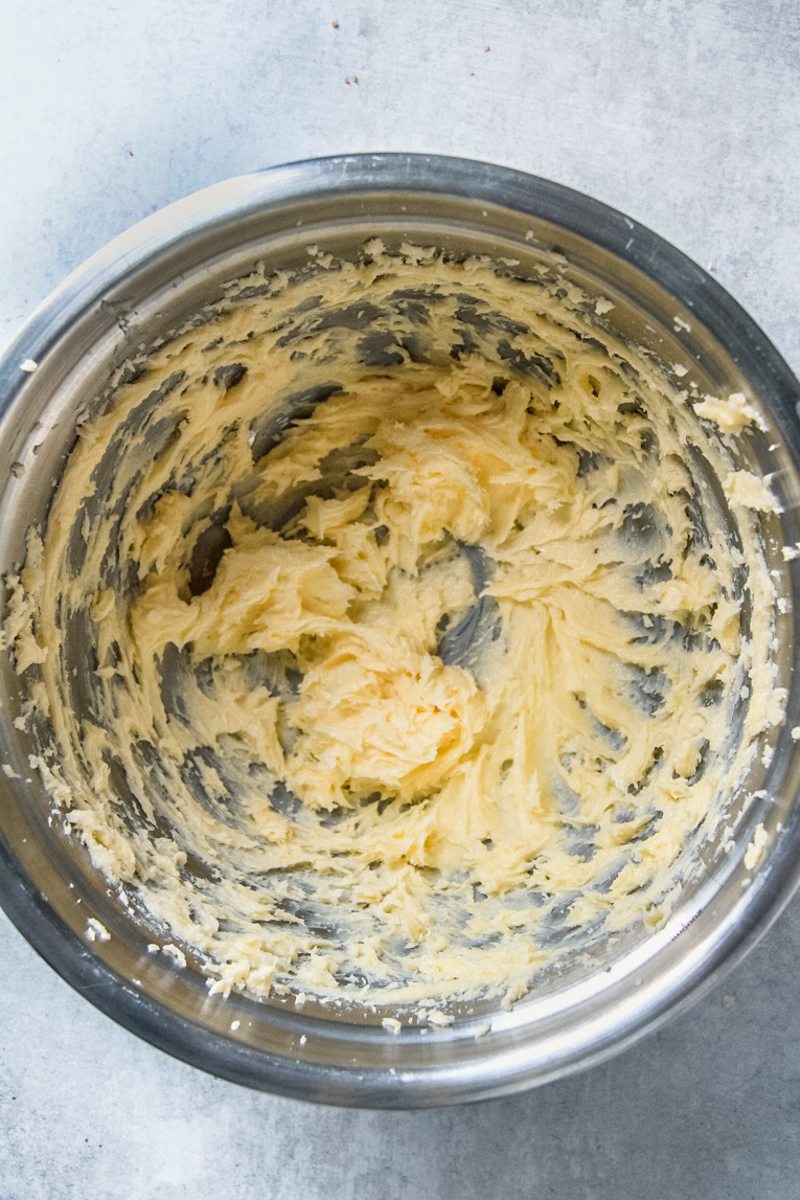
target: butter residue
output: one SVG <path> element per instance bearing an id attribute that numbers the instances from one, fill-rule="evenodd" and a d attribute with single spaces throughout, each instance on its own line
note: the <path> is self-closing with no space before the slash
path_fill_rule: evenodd
<path id="1" fill-rule="evenodd" d="M 161 946 L 161 953 L 170 958 L 179 969 L 184 969 L 187 964 L 185 953 L 177 946 L 171 943 L 168 943 Z"/>
<path id="2" fill-rule="evenodd" d="M 732 507 L 741 508 L 743 507 L 762 512 L 770 512 L 778 514 L 782 511 L 776 497 L 767 480 L 745 470 L 732 471 L 725 477 L 723 487 L 728 500 Z"/>
<path id="3" fill-rule="evenodd" d="M 728 450 L 685 404 L 654 359 L 597 323 L 581 292 L 560 280 L 517 281 L 483 261 L 448 262 L 428 248 L 390 256 L 376 240 L 363 263 L 336 263 L 317 253 L 297 277 L 255 275 L 232 286 L 224 303 L 126 368 L 103 404 L 85 414 L 43 530 L 31 530 L 25 563 L 13 579 L 5 629 L 29 698 L 41 776 L 99 870 L 137 895 L 157 928 L 205 961 L 212 993 L 285 991 L 401 1003 L 498 991 L 513 999 L 552 961 L 635 924 L 655 927 L 695 861 L 690 848 L 712 827 L 780 713 L 770 652 L 775 591 L 760 550 L 757 512 L 771 506 L 765 483 L 735 470 Z M 727 521 L 702 472 L 722 477 L 736 510 L 742 551 L 732 549 Z"/>
<path id="4" fill-rule="evenodd" d="M 762 859 L 764 851 L 768 841 L 768 834 L 763 824 L 759 824 L 756 828 L 753 836 L 746 849 L 744 856 L 744 863 L 745 867 L 748 871 L 752 871 Z"/>
<path id="5" fill-rule="evenodd" d="M 429 1025 L 438 1028 L 446 1028 L 454 1023 L 454 1014 L 446 1013 L 440 1010 L 430 1010 L 425 1012 L 425 1017 Z"/>
<path id="6" fill-rule="evenodd" d="M 105 925 L 95 918 L 88 918 L 85 934 L 86 939 L 91 942 L 97 941 L 104 942 L 110 940 L 111 935 Z"/>
<path id="7" fill-rule="evenodd" d="M 714 423 L 724 433 L 737 434 L 750 424 L 762 425 L 760 413 L 742 392 L 734 392 L 724 399 L 707 394 L 694 408 L 697 415 Z"/>

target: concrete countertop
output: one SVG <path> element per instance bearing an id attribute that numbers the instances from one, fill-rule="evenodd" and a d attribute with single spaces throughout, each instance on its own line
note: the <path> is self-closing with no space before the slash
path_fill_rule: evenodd
<path id="1" fill-rule="evenodd" d="M 6 342 L 38 301 L 74 266 L 115 234 L 162 205 L 208 183 L 270 163 L 341 151 L 400 149 L 460 154 L 528 169 L 593 194 L 658 231 L 711 270 L 760 323 L 797 371 L 800 365 L 800 9 L 794 0 L 378 0 L 349 0 L 70 0 L 28 0 L 0 12 L 0 142 L 5 175 L 0 193 L 0 342 Z M 786 1200 L 800 1196 L 800 1008 L 796 1000 L 800 904 L 796 900 L 743 965 L 691 1011 L 609 1064 L 539 1091 L 466 1109 L 404 1114 L 326 1110 L 249 1092 L 175 1062 L 111 1023 L 60 981 L 0 917 L 0 1196 L 5 1200 L 224 1196 L 280 1200 L 509 1197 L 584 1200 L 702 1197 L 706 1200 Z"/>

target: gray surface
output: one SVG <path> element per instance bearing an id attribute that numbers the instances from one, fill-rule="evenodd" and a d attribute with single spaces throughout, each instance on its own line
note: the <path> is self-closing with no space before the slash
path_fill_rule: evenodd
<path id="1" fill-rule="evenodd" d="M 800 367 L 800 136 L 800 10 L 795 1 L 535 0 L 424 0 L 306 3 L 295 0 L 148 0 L 0 3 L 0 232 L 0 342 L 8 339 L 36 302 L 74 265 L 131 222 L 199 186 L 271 162 L 345 150 L 411 149 L 487 158 L 549 176 L 598 196 L 651 226 L 711 269 L 769 332 L 796 370 Z M 10 1198 L 236 1196 L 286 1198 L 502 1197 L 780 1199 L 800 1196 L 800 1012 L 796 1000 L 800 905 L 797 900 L 744 965 L 691 1012 L 610 1064 L 533 1094 L 469 1109 L 398 1115 L 321 1110 L 240 1090 L 172 1061 L 113 1025 L 60 983 L 3 919 L 0 923 L 0 1198 Z"/>

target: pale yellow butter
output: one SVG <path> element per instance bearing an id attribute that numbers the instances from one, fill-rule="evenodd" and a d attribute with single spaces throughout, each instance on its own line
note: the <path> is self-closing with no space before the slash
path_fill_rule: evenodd
<path id="1" fill-rule="evenodd" d="M 769 650 L 775 594 L 757 539 L 757 512 L 776 510 L 766 483 L 738 470 L 650 358 L 597 325 L 571 284 L 514 282 L 482 262 L 444 263 L 428 248 L 390 257 L 376 239 L 367 265 L 340 264 L 316 252 L 309 274 L 243 281 L 255 293 L 237 301 L 235 285 L 220 313 L 154 350 L 137 379 L 119 385 L 103 415 L 87 416 L 54 498 L 43 541 L 34 530 L 4 628 L 37 713 L 48 715 L 53 734 L 37 755 L 46 785 L 101 871 L 139 893 L 156 926 L 206 960 L 212 992 L 281 990 L 402 1002 L 499 990 L 514 998 L 560 954 L 636 922 L 657 925 L 681 876 L 681 851 L 746 773 L 763 731 L 782 717 Z M 740 513 L 743 555 L 732 554 L 727 529 L 683 457 L 689 439 L 706 455 Z M 75 708 L 64 630 L 79 616 L 85 631 L 91 709 Z M 733 433 L 747 406 L 710 411 L 706 400 L 695 410 Z M 753 602 L 749 636 L 742 631 L 739 573 L 744 562 Z M 196 558 L 203 537 L 218 550 L 200 586 Z M 738 707 L 744 708 L 740 741 L 727 740 Z M 162 949 L 183 967 L 184 952 L 168 941 Z M 444 1026 L 450 1015 L 428 1008 L 427 1021 Z M 701 537 L 691 506 L 704 512 Z"/>

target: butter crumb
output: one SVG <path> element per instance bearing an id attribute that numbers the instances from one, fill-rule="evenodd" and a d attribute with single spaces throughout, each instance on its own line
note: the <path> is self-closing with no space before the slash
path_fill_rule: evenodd
<path id="1" fill-rule="evenodd" d="M 231 1022 L 230 1027 L 231 1031 L 237 1031 L 240 1026 L 240 1022 L 238 1019 Z"/>
<path id="2" fill-rule="evenodd" d="M 399 252 L 407 262 L 416 265 L 432 260 L 436 255 L 436 247 L 432 245 L 428 246 L 419 246 L 405 242 L 400 244 L 399 248 Z"/>
<path id="3" fill-rule="evenodd" d="M 757 865 L 763 857 L 763 851 L 768 839 L 766 831 L 763 824 L 759 824 L 756 828 L 752 839 L 748 845 L 744 857 L 744 863 L 745 867 L 748 871 L 752 871 Z"/>
<path id="4" fill-rule="evenodd" d="M 800 726 L 796 726 L 791 729 L 791 737 L 795 742 L 800 741 Z"/>
<path id="5" fill-rule="evenodd" d="M 20 363 L 20 370 L 27 374 L 33 374 L 38 368 L 38 363 L 34 360 L 30 358 L 27 358 Z"/>
<path id="6" fill-rule="evenodd" d="M 782 511 L 775 496 L 769 486 L 769 476 L 763 479 L 745 470 L 730 472 L 724 480 L 724 491 L 732 507 L 744 507 L 757 511 L 770 512 L 778 514 Z"/>
<path id="7" fill-rule="evenodd" d="M 187 962 L 184 952 L 177 946 L 171 943 L 168 943 L 162 946 L 162 953 L 171 958 L 177 967 L 181 969 L 186 968 Z"/>
<path id="8" fill-rule="evenodd" d="M 18 773 L 14 771 L 12 767 L 7 763 L 2 763 L 2 769 L 7 778 L 12 779 L 19 779 L 21 778 Z"/>
<path id="9" fill-rule="evenodd" d="M 401 1022 L 397 1018 L 387 1017 L 382 1019 L 381 1024 L 386 1030 L 395 1035 L 399 1034 L 402 1028 Z"/>
<path id="10" fill-rule="evenodd" d="M 85 934 L 86 940 L 90 942 L 98 941 L 103 942 L 110 940 L 111 935 L 105 926 L 98 920 L 92 917 L 88 919 Z"/>
<path id="11" fill-rule="evenodd" d="M 683 364 L 678 362 L 672 363 L 672 372 L 679 378 L 684 377 L 688 372 L 689 368 Z"/>
<path id="12" fill-rule="evenodd" d="M 612 310 L 615 306 L 615 304 L 605 297 L 601 297 L 596 300 L 594 308 L 597 315 L 603 315 Z"/>
<path id="13" fill-rule="evenodd" d="M 676 332 L 680 331 L 691 332 L 691 325 L 677 314 L 673 318 L 674 328 Z"/>
<path id="14" fill-rule="evenodd" d="M 727 400 L 706 394 L 700 403 L 695 406 L 695 414 L 715 423 L 721 432 L 730 434 L 737 433 L 750 424 L 755 424 L 763 428 L 759 413 L 742 392 L 730 393 Z"/>
<path id="15" fill-rule="evenodd" d="M 330 268 L 334 261 L 334 257 L 331 253 L 324 251 L 315 243 L 306 247 L 306 252 L 308 256 L 314 259 L 316 263 L 326 269 Z"/>
<path id="16" fill-rule="evenodd" d="M 453 1015 L 445 1013 L 439 1010 L 432 1010 L 426 1013 L 426 1019 L 431 1026 L 442 1028 L 452 1025 L 454 1021 Z"/>

